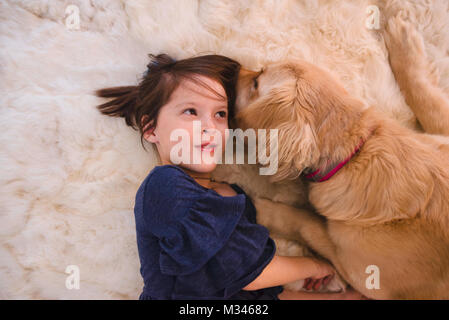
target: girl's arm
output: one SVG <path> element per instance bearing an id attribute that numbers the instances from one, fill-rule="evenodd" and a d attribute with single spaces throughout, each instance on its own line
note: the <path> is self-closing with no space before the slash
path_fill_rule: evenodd
<path id="1" fill-rule="evenodd" d="M 254 290 L 286 284 L 291 282 L 308 278 L 316 279 L 317 278 L 321 278 L 335 274 L 335 269 L 329 264 L 320 260 L 308 257 L 301 257 L 281 256 L 275 255 L 259 276 L 244 288 L 242 290 Z"/>

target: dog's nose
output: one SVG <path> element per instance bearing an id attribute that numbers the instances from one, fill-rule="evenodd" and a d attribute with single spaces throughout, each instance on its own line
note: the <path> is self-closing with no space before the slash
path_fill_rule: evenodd
<path id="1" fill-rule="evenodd" d="M 251 80 L 255 77 L 261 72 L 257 71 L 253 71 L 245 68 L 241 68 L 239 74 L 239 81 L 242 80 L 246 80 L 250 79 Z"/>
<path id="2" fill-rule="evenodd" d="M 244 108 L 249 101 L 249 93 L 253 84 L 253 79 L 259 75 L 261 71 L 253 71 L 242 67 L 240 70 L 238 79 L 237 88 L 236 110 L 236 114 L 237 113 Z"/>

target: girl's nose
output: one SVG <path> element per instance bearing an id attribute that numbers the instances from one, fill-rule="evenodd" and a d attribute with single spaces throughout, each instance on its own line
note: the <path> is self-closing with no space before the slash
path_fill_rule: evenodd
<path id="1" fill-rule="evenodd" d="M 213 118 L 209 117 L 203 121 L 201 125 L 203 130 L 205 129 L 209 132 L 210 132 L 216 129 L 215 122 Z"/>

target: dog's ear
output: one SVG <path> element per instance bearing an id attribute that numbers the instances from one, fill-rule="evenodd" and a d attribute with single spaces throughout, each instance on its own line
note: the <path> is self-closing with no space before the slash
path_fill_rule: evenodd
<path id="1" fill-rule="evenodd" d="M 282 121 L 275 125 L 279 130 L 279 166 L 278 173 L 273 177 L 272 181 L 279 181 L 285 179 L 294 179 L 298 177 L 305 168 L 312 166 L 318 162 L 320 155 L 316 132 L 316 123 L 315 114 L 312 102 L 313 88 L 309 86 L 306 82 L 295 81 L 292 85 L 291 90 L 276 93 L 284 99 L 277 100 L 284 102 L 279 105 L 278 112 L 284 115 L 279 118 L 277 114 L 273 119 Z"/>
<path id="2" fill-rule="evenodd" d="M 361 133 L 370 129 L 362 127 L 361 120 L 365 106 L 362 101 L 351 96 L 345 89 L 338 79 L 329 72 L 314 66 L 310 66 L 298 75 L 296 86 L 296 111 L 305 118 L 306 123 L 311 123 L 321 162 L 326 161 L 337 161 L 345 158 L 353 152 L 354 148 L 359 142 Z"/>
<path id="3" fill-rule="evenodd" d="M 327 159 L 343 159 L 352 152 L 354 147 L 359 141 L 359 122 L 362 115 L 363 103 L 351 97 L 338 80 L 331 74 L 310 64 L 309 67 L 296 72 L 295 81 L 274 89 L 268 98 L 268 104 L 275 106 L 276 110 L 264 114 L 271 115 L 272 126 L 279 129 L 279 171 L 271 180 L 293 179 L 299 176 L 305 168 L 315 166 L 321 161 L 327 161 Z"/>
<path id="4" fill-rule="evenodd" d="M 313 127 L 312 114 L 308 111 L 303 109 L 297 96 L 296 81 L 287 86 L 286 84 L 274 88 L 267 94 L 258 99 L 237 114 L 236 119 L 239 126 L 244 130 L 248 128 L 271 130 L 269 129 L 278 129 L 277 150 L 278 166 L 277 171 L 269 180 L 273 182 L 289 179 L 292 180 L 298 178 L 302 171 L 307 167 L 314 163 L 319 158 L 319 154 Z M 267 151 L 271 150 L 270 148 L 269 139 L 267 139 Z"/>

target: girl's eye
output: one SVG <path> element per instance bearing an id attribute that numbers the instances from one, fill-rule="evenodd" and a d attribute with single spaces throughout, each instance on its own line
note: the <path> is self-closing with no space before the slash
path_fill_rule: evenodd
<path id="1" fill-rule="evenodd" d="M 216 114 L 221 114 L 219 115 L 223 118 L 226 118 L 227 112 L 225 111 L 221 111 Z"/>
<path id="2" fill-rule="evenodd" d="M 183 113 L 186 113 L 188 111 L 193 111 L 195 115 L 196 113 L 195 109 L 191 108 L 189 108 L 183 111 Z"/>

